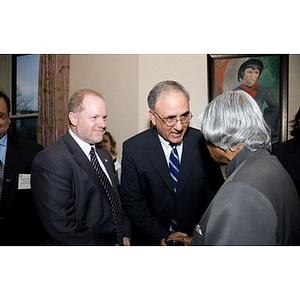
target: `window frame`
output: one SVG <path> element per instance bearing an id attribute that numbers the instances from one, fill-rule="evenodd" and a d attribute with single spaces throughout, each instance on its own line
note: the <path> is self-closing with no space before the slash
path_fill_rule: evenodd
<path id="1" fill-rule="evenodd" d="M 39 112 L 33 113 L 21 114 L 17 114 L 17 61 L 18 57 L 28 55 L 34 55 L 32 54 L 12 54 L 11 57 L 12 57 L 11 64 L 11 79 L 12 77 L 11 84 L 11 96 L 12 94 L 11 101 L 11 108 L 10 115 L 11 123 L 11 127 L 13 134 L 18 134 L 17 129 L 17 121 L 20 120 L 27 120 L 34 119 L 38 119 Z M 35 137 L 32 138 L 36 141 L 36 138 L 37 132 L 35 132 Z"/>

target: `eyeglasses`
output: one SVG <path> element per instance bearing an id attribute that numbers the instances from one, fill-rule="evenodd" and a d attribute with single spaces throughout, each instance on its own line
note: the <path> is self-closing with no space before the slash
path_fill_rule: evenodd
<path id="1" fill-rule="evenodd" d="M 8 114 L 9 113 L 6 113 L 0 112 L 0 120 L 5 120 L 7 118 Z"/>
<path id="2" fill-rule="evenodd" d="M 163 118 L 154 111 L 152 111 L 154 115 L 158 117 L 167 127 L 172 127 L 176 125 L 179 120 L 183 125 L 189 123 L 193 116 L 191 112 L 187 112 L 184 114 L 178 119 L 175 117 L 173 117 Z"/>

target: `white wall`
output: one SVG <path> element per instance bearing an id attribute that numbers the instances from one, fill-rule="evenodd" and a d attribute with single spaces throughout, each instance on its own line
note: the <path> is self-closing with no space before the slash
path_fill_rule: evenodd
<path id="1" fill-rule="evenodd" d="M 207 103 L 207 84 L 206 55 L 115 55 L 71 55 L 70 64 L 70 95 L 78 89 L 87 87 L 92 88 L 102 93 L 107 102 L 108 110 L 108 129 L 116 139 L 118 153 L 121 154 L 122 144 L 126 139 L 149 127 L 149 121 L 147 99 L 148 94 L 155 84 L 163 80 L 170 79 L 176 80 L 186 87 L 191 96 L 191 107 L 194 117 L 191 123 L 192 126 L 198 127 L 198 116 Z"/>
<path id="2" fill-rule="evenodd" d="M 165 80 L 175 80 L 182 84 L 189 92 L 191 97 L 190 106 L 194 116 L 191 123 L 191 126 L 198 127 L 198 116 L 207 103 L 207 96 L 206 55 L 139 55 L 139 122 L 138 130 L 141 131 L 145 129 L 149 124 L 147 97 L 151 89 L 159 82 Z"/>
<path id="3" fill-rule="evenodd" d="M 117 150 L 120 155 L 121 151 L 122 142 L 129 137 L 137 132 L 138 128 L 138 55 L 108 55 L 71 55 L 70 60 L 70 95 L 80 88 L 91 88 L 100 92 L 105 99 L 107 104 L 108 116 L 108 123 L 107 130 L 111 132 L 117 142 Z"/>

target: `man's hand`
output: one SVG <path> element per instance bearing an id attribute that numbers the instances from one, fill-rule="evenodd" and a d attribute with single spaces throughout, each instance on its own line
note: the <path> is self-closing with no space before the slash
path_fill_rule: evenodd
<path id="1" fill-rule="evenodd" d="M 186 246 L 190 246 L 191 244 L 191 242 L 193 238 L 192 236 L 186 236 L 188 237 L 183 237 L 183 241 Z"/>
<path id="2" fill-rule="evenodd" d="M 123 245 L 126 246 L 130 246 L 130 238 L 126 237 L 123 237 Z"/>
<path id="3" fill-rule="evenodd" d="M 185 243 L 185 239 L 188 243 L 188 237 L 189 238 L 187 234 L 186 233 L 178 232 L 174 232 L 169 235 L 167 239 L 163 238 L 161 241 L 161 246 L 167 246 L 167 242 L 173 240 L 179 241 Z M 188 245 L 190 244 L 186 244 Z"/>

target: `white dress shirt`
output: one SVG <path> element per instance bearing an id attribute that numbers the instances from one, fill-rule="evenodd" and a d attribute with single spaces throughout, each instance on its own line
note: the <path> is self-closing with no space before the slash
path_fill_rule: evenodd
<path id="1" fill-rule="evenodd" d="M 166 158 L 168 164 L 169 164 L 169 160 L 170 154 L 172 150 L 172 148 L 170 144 L 171 143 L 167 141 L 159 135 L 158 136 L 160 141 Z M 177 144 L 177 150 L 179 158 L 179 162 L 181 162 L 181 158 L 183 149 L 183 141 L 179 144 Z"/>
<path id="2" fill-rule="evenodd" d="M 69 129 L 69 132 L 74 139 L 86 155 L 89 160 L 90 160 L 90 154 L 91 146 L 95 146 L 90 144 L 83 141 L 73 133 L 71 129 Z M 97 151 L 95 151 L 96 155 L 96 156 L 101 167 L 111 184 L 112 184 L 111 180 L 106 169 L 104 164 L 99 156 L 98 157 Z"/>

